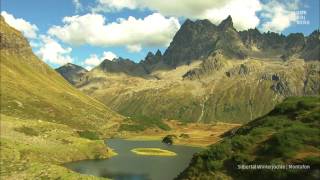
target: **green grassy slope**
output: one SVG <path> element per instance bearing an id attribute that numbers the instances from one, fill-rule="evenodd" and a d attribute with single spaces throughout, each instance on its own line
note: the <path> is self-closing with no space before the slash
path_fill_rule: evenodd
<path id="1" fill-rule="evenodd" d="M 114 154 L 105 144 L 103 140 L 97 140 L 98 137 L 105 137 L 117 130 L 120 121 L 122 121 L 122 117 L 104 105 L 74 88 L 56 72 L 40 60 L 33 54 L 29 44 L 22 34 L 5 23 L 3 18 L 0 15 L 0 48 L 1 89 L 0 144 L 0 179 L 100 179 L 95 177 L 77 174 L 60 165 L 66 162 L 85 159 L 106 158 Z"/>
<path id="2" fill-rule="evenodd" d="M 319 179 L 320 161 L 320 96 L 315 97 L 292 97 L 287 99 L 268 114 L 249 123 L 241 127 L 233 133 L 226 134 L 226 136 L 220 143 L 210 146 L 209 149 L 194 156 L 189 166 L 185 171 L 181 173 L 177 179 L 215 179 L 219 178 L 228 179 Z M 299 164 L 310 165 L 311 169 L 303 170 L 292 169 L 280 170 L 244 170 L 238 169 L 238 165 L 251 165 L 249 164 L 268 165 L 292 165 Z"/>
<path id="3" fill-rule="evenodd" d="M 105 145 L 103 140 L 99 140 L 93 141 L 85 138 L 81 138 L 78 132 L 66 125 L 31 119 L 20 119 L 20 118 L 1 115 L 1 129 L 0 160 L 0 179 L 68 179 L 95 179 L 95 177 L 82 175 L 73 172 L 61 166 L 61 164 L 72 161 L 87 159 L 94 159 L 107 158 L 113 155 L 113 152 Z"/>
<path id="4" fill-rule="evenodd" d="M 120 120 L 121 116 L 111 110 L 101 103 L 75 89 L 64 79 L 56 72 L 36 57 L 32 52 L 25 38 L 17 31 L 10 27 L 1 19 L 1 97 L 1 113 L 7 115 L 35 119 L 40 119 L 65 124 L 75 128 L 84 129 L 106 130 L 115 122 Z"/>

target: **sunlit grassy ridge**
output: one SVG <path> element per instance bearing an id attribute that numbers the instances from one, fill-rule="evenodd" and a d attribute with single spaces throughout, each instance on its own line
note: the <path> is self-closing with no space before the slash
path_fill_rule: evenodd
<path id="1" fill-rule="evenodd" d="M 123 118 L 99 102 L 75 89 L 58 74 L 33 54 L 28 42 L 21 33 L 7 25 L 1 16 L 0 21 L 0 36 L 1 40 L 0 44 L 1 91 L 1 110 L 0 165 L 1 169 L 0 174 L 0 179 L 93 179 L 96 177 L 77 174 L 63 167 L 62 164 L 66 162 L 85 159 L 107 158 L 114 154 L 105 144 L 100 138 L 105 137 L 117 130 L 118 124 Z"/>
<path id="2" fill-rule="evenodd" d="M 207 150 L 195 155 L 189 167 L 180 175 L 178 179 L 212 179 L 220 177 L 226 178 L 247 179 L 295 179 L 293 178 L 315 179 L 319 178 L 320 158 L 320 96 L 315 97 L 292 97 L 287 99 L 282 103 L 278 105 L 275 109 L 265 116 L 248 123 L 237 130 L 235 134 L 231 133 L 227 134 L 223 141 L 217 144 L 213 145 Z M 278 165 L 301 164 L 310 165 L 312 169 L 306 170 L 238 170 L 236 165 L 247 164 Z"/>
<path id="3" fill-rule="evenodd" d="M 68 83 L 57 73 L 36 57 L 32 52 L 27 42 L 20 33 L 9 26 L 1 20 L 1 79 L 1 113 L 7 115 L 35 119 L 40 119 L 69 125 L 76 128 L 85 129 L 105 130 L 116 121 L 120 121 L 121 117 L 104 105 L 90 97 L 78 91 Z"/>

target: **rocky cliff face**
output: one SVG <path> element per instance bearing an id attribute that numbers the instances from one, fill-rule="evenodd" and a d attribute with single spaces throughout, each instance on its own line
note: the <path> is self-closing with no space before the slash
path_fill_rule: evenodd
<path id="1" fill-rule="evenodd" d="M 315 31 L 308 36 L 306 42 L 305 47 L 302 51 L 301 56 L 306 60 L 319 60 L 320 58 L 320 31 L 319 29 Z"/>
<path id="2" fill-rule="evenodd" d="M 192 60 L 197 59 L 208 56 L 212 51 L 212 46 L 217 39 L 218 33 L 217 34 L 218 28 L 214 25 L 208 20 L 198 20 L 194 22 L 190 20 L 186 20 L 174 37 L 170 45 L 164 54 L 163 59 L 165 63 L 175 67 L 184 63 L 189 62 Z"/>
<path id="3" fill-rule="evenodd" d="M 194 22 L 190 20 L 186 20 L 177 33 L 174 37 L 170 45 L 163 55 L 163 59 L 165 63 L 175 67 L 179 65 L 189 63 L 193 60 L 199 59 L 203 59 L 207 58 L 210 54 L 217 50 L 222 51 L 224 55 L 230 58 L 238 58 L 242 59 L 246 57 L 245 48 L 238 33 L 233 26 L 232 19 L 230 15 L 228 18 L 221 22 L 220 26 L 216 26 L 208 20 L 198 20 Z"/>
<path id="4" fill-rule="evenodd" d="M 314 31 L 313 33 L 306 37 L 301 33 L 293 33 L 286 36 L 278 34 L 273 32 L 269 32 L 261 34 L 257 29 L 248 29 L 250 30 L 238 32 L 239 33 L 244 44 L 251 52 L 259 52 L 261 56 L 257 56 L 266 58 L 271 57 L 279 57 L 284 60 L 287 60 L 291 58 L 301 58 L 305 60 L 320 60 L 320 56 L 319 53 L 320 49 L 319 42 L 320 44 L 319 35 L 319 30 Z M 254 53 L 251 53 L 251 56 L 255 56 Z"/>
<path id="5" fill-rule="evenodd" d="M 70 83 L 74 85 L 80 82 L 81 80 L 88 71 L 82 67 L 74 64 L 68 63 L 56 69 L 56 71 L 60 74 Z"/>

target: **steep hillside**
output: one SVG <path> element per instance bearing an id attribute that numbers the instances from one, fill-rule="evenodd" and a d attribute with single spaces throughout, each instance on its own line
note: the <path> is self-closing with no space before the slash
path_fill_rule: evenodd
<path id="1" fill-rule="evenodd" d="M 320 129 L 320 99 L 318 95 L 317 97 L 292 97 L 287 99 L 266 115 L 251 122 L 237 129 L 225 134 L 225 138 L 220 143 L 212 145 L 205 151 L 195 154 L 188 168 L 179 175 L 177 179 L 193 180 L 200 179 L 206 180 L 217 179 L 319 179 L 320 161 L 320 143 L 319 139 Z M 277 169 L 273 170 L 269 169 L 257 170 L 259 169 L 246 169 L 248 165 L 274 165 L 284 169 Z M 291 168 L 295 165 L 305 165 L 307 169 L 301 169 L 297 166 Z"/>
<path id="2" fill-rule="evenodd" d="M 56 72 L 50 68 L 33 54 L 31 49 L 26 39 L 17 31 L 10 27 L 2 20 L 1 21 L 1 99 L 1 113 L 6 115 L 13 116 L 36 119 L 40 119 L 69 125 L 76 128 L 85 129 L 96 129 L 101 130 L 106 129 L 112 124 L 121 118 L 118 114 L 114 112 L 101 103 L 78 91 L 68 83 Z"/>
<path id="3" fill-rule="evenodd" d="M 81 79 L 81 78 L 89 71 L 84 68 L 80 66 L 70 63 L 68 63 L 56 69 L 56 71 L 60 74 L 70 83 L 74 85 L 77 83 L 79 83 Z"/>
<path id="4" fill-rule="evenodd" d="M 66 162 L 85 159 L 91 159 L 108 158 L 114 154 L 111 149 L 107 148 L 103 140 L 98 140 L 102 138 L 114 133 L 123 117 L 114 112 L 101 103 L 89 97 L 76 89 L 54 70 L 50 68 L 33 54 L 29 44 L 22 34 L 5 23 L 4 19 L 0 16 L 0 57 L 1 61 L 0 65 L 1 73 L 1 105 L 0 168 L 0 179 L 95 179 L 91 176 L 81 175 L 73 172 L 60 165 Z"/>

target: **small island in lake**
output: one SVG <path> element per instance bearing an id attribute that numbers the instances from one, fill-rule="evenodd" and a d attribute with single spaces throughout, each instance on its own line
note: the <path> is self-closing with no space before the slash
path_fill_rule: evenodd
<path id="1" fill-rule="evenodd" d="M 158 148 L 134 148 L 136 149 L 132 149 L 131 152 L 132 152 L 139 155 L 154 156 L 174 156 L 178 155 L 176 153 L 171 151 Z"/>

